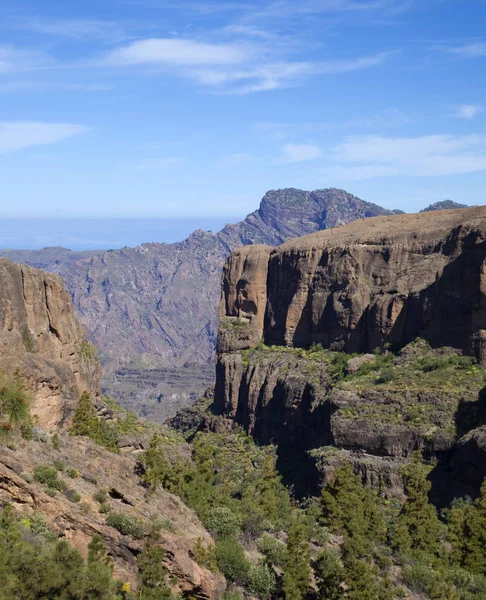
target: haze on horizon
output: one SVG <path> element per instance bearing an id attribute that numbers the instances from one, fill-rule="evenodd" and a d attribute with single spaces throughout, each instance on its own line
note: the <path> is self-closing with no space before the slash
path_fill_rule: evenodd
<path id="1" fill-rule="evenodd" d="M 304 0 L 298 3 L 282 0 L 247 1 L 93 0 L 71 3 L 0 0 L 0 176 L 2 183 L 1 218 L 131 218 L 190 219 L 220 224 L 237 221 L 255 209 L 267 189 L 341 187 L 367 201 L 412 212 L 445 198 L 468 204 L 486 203 L 486 36 L 486 2 L 482 0 Z"/>

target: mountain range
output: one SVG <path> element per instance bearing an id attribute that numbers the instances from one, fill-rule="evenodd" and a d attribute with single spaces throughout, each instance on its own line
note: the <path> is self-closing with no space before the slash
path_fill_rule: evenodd
<path id="1" fill-rule="evenodd" d="M 213 380 L 213 360 L 218 324 L 217 307 L 220 294 L 221 268 L 228 255 L 240 246 L 258 244 L 278 245 L 290 239 L 369 217 L 396 214 L 404 211 L 386 209 L 341 190 L 330 188 L 311 192 L 292 188 L 270 191 L 263 198 L 259 208 L 239 223 L 226 226 L 216 234 L 198 229 L 182 242 L 170 244 L 150 243 L 133 248 L 104 251 L 72 251 L 58 246 L 36 250 L 1 250 L 0 255 L 60 275 L 71 295 L 76 313 L 89 338 L 99 349 L 104 372 L 103 390 L 118 399 L 122 405 L 154 420 L 162 420 L 196 399 Z M 456 207 L 447 202 L 431 206 L 428 210 Z"/>

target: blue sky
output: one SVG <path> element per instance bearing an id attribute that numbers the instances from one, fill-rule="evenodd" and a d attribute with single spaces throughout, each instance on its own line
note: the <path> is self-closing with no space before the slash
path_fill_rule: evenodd
<path id="1" fill-rule="evenodd" d="M 471 204 L 486 203 L 486 0 L 240 0 L 85 0 L 76 3 L 57 0 L 0 0 L 0 217 L 113 217 L 238 219 L 256 208 L 265 190 L 292 186 L 307 189 L 342 187 L 367 200 L 412 212 L 444 197 Z"/>

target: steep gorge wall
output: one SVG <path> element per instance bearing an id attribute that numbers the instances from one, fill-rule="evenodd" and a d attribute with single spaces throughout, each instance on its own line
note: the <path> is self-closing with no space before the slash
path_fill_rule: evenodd
<path id="1" fill-rule="evenodd" d="M 314 343 L 349 352 L 368 352 L 387 343 L 401 347 L 420 335 L 434 346 L 451 346 L 466 352 L 477 351 L 480 361 L 484 360 L 481 341 L 486 324 L 486 206 L 477 208 L 368 219 L 294 240 L 274 249 L 266 246 L 247 247 L 233 253 L 227 261 L 223 274 L 220 313 L 223 323 L 219 339 L 219 352 L 253 347 L 261 340 L 268 344 L 308 347 Z M 242 319 L 248 326 L 246 331 L 237 332 L 230 326 L 223 328 L 233 318 Z"/>
<path id="2" fill-rule="evenodd" d="M 59 277 L 28 266 L 14 263 L 6 259 L 0 259 L 0 371 L 3 376 L 9 378 L 21 376 L 34 399 L 32 412 L 40 426 L 48 429 L 57 427 L 69 421 L 81 393 L 86 390 L 95 395 L 99 393 L 101 373 L 96 351 L 85 339 L 83 330 L 75 316 L 70 297 Z"/>
<path id="3" fill-rule="evenodd" d="M 451 464 L 460 473 L 471 456 L 470 472 L 478 470 L 477 456 L 485 456 L 484 434 L 458 440 L 470 430 L 485 424 L 481 374 L 475 386 L 430 387 L 418 380 L 411 385 L 367 386 L 367 379 L 337 383 L 328 355 L 304 350 L 317 343 L 332 351 L 366 353 L 389 345 L 401 349 L 418 337 L 425 339 L 432 348 L 420 356 L 436 362 L 454 348 L 457 354 L 474 355 L 486 367 L 484 344 L 486 325 L 486 206 L 472 209 L 368 219 L 295 240 L 276 248 L 266 246 L 241 248 L 230 256 L 223 271 L 215 398 L 215 412 L 249 431 L 261 443 L 278 443 L 287 459 L 308 456 L 307 452 L 332 445 L 339 451 L 339 456 L 327 451 L 316 457 L 322 472 L 305 475 L 326 481 L 326 466 L 348 454 L 367 481 L 395 490 L 400 489 L 402 464 L 416 449 L 445 462 L 458 441 L 459 457 Z M 417 374 L 412 349 L 405 348 L 393 361 L 393 368 Z M 464 478 L 477 488 L 478 475 Z M 462 428 L 461 419 L 468 421 L 468 429 Z"/>

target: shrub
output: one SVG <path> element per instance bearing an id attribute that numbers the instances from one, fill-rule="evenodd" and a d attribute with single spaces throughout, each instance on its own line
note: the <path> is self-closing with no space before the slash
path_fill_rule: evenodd
<path id="1" fill-rule="evenodd" d="M 64 471 L 65 467 L 65 466 L 64 462 L 58 459 L 54 461 L 54 467 L 60 472 Z"/>
<path id="2" fill-rule="evenodd" d="M 56 432 L 52 437 L 51 439 L 53 447 L 56 451 L 59 451 L 60 447 L 60 441 L 59 436 Z"/>
<path id="3" fill-rule="evenodd" d="M 26 350 L 31 353 L 35 352 L 36 348 L 36 345 L 35 340 L 28 326 L 26 324 L 23 330 L 22 337 L 22 339 L 23 343 Z"/>
<path id="4" fill-rule="evenodd" d="M 267 600 L 272 594 L 276 587 L 276 580 L 275 573 L 266 565 L 252 565 L 249 570 L 247 588 L 252 594 L 263 600 Z"/>
<path id="5" fill-rule="evenodd" d="M 206 526 L 209 532 L 211 532 L 214 536 L 219 538 L 230 537 L 236 537 L 241 528 L 241 519 L 236 515 L 228 507 L 217 507 L 212 509 L 208 518 L 206 521 Z"/>
<path id="6" fill-rule="evenodd" d="M 0 380 L 0 434 L 4 439 L 8 439 L 16 428 L 20 428 L 31 421 L 29 407 L 31 403 L 31 399 L 26 393 L 22 384 L 19 380 L 7 381 L 2 377 Z"/>
<path id="7" fill-rule="evenodd" d="M 70 467 L 71 468 L 66 469 L 66 473 L 69 477 L 73 479 L 78 478 L 80 474 L 78 470 L 74 468 Z"/>
<path id="8" fill-rule="evenodd" d="M 211 544 L 205 546 L 201 538 L 198 538 L 195 544 L 194 549 L 194 554 L 196 562 L 201 566 L 206 568 L 214 572 L 218 572 L 218 567 L 216 558 L 215 547 Z"/>
<path id="9" fill-rule="evenodd" d="M 58 472 L 55 467 L 53 467 L 46 465 L 39 465 L 34 470 L 34 480 L 37 482 L 47 486 L 48 488 L 59 491 L 63 491 L 66 487 L 65 483 L 58 478 Z"/>
<path id="10" fill-rule="evenodd" d="M 245 555 L 243 548 L 236 539 L 228 538 L 222 538 L 216 542 L 216 558 L 219 569 L 228 580 L 234 582 L 241 584 L 245 584 L 248 578 L 250 565 Z"/>
<path id="11" fill-rule="evenodd" d="M 143 539 L 145 532 L 143 523 L 138 519 L 136 517 L 115 512 L 111 512 L 106 521 L 108 525 L 118 530 L 123 535 L 128 535 L 135 539 Z"/>
<path id="12" fill-rule="evenodd" d="M 108 491 L 104 488 L 100 488 L 102 489 L 97 490 L 93 496 L 94 499 L 101 504 L 104 504 L 108 498 Z"/>
<path id="13" fill-rule="evenodd" d="M 285 561 L 285 556 L 286 546 L 284 543 L 268 534 L 265 534 L 257 540 L 257 548 L 265 557 L 270 564 L 277 566 L 283 566 Z"/>
<path id="14" fill-rule="evenodd" d="M 105 514 L 109 513 L 112 509 L 108 504 L 104 503 L 102 503 L 100 507 L 99 511 L 101 514 Z"/>
<path id="15" fill-rule="evenodd" d="M 75 490 L 71 489 L 67 489 L 64 493 L 67 499 L 74 503 L 78 503 L 81 499 L 81 495 Z"/>
<path id="16" fill-rule="evenodd" d="M 45 521 L 43 516 L 36 512 L 34 512 L 28 515 L 23 516 L 19 519 L 19 523 L 24 527 L 29 530 L 34 534 L 43 538 L 50 542 L 55 541 L 57 537 L 49 528 Z"/>

